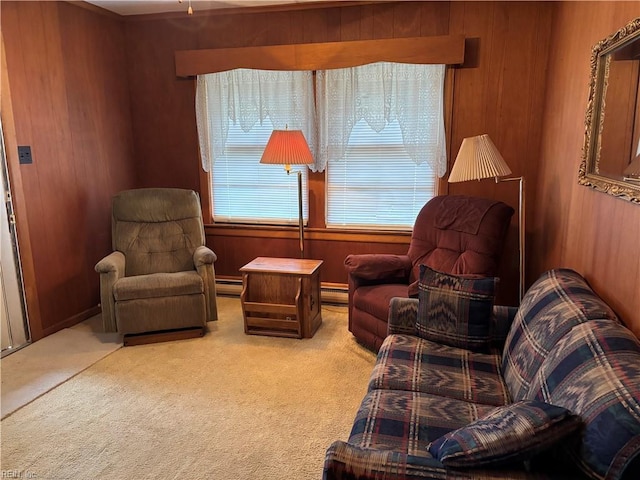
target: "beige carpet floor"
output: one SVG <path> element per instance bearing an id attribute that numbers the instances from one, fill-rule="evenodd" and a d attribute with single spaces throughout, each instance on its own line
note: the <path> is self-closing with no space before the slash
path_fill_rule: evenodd
<path id="1" fill-rule="evenodd" d="M 297 479 L 320 479 L 325 450 L 335 439 L 347 439 L 355 413 L 365 392 L 375 355 L 357 344 L 347 329 L 346 307 L 323 306 L 323 324 L 313 338 L 304 340 L 244 335 L 240 304 L 237 298 L 220 297 L 220 321 L 210 323 L 210 332 L 204 338 L 133 347 L 121 348 L 1 421 L 2 471 L 15 470 L 43 479 Z"/>
<path id="2" fill-rule="evenodd" d="M 1 419 L 5 417 L 89 367 L 105 356 L 122 347 L 122 336 L 114 333 L 103 333 L 100 315 L 91 318 L 86 321 L 48 336 L 3 358 L 0 362 L 0 374 L 1 378 L 0 399 Z"/>

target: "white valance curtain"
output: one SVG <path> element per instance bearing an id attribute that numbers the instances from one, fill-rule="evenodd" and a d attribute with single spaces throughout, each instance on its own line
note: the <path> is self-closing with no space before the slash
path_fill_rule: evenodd
<path id="1" fill-rule="evenodd" d="M 435 173 L 441 178 L 446 172 L 446 150 L 443 111 L 443 98 L 445 65 L 421 65 L 380 62 L 357 67 L 331 70 L 317 71 L 318 148 L 315 169 L 323 172 L 328 162 L 343 160 L 353 126 L 363 118 L 374 131 L 379 132 L 390 122 L 397 120 L 401 128 L 404 145 L 411 159 L 418 164 L 427 161 Z"/>
<path id="2" fill-rule="evenodd" d="M 230 121 L 238 125 L 247 133 L 258 122 L 262 123 L 268 115 L 275 129 L 301 129 L 313 153 L 316 145 L 316 118 L 313 91 L 313 77 L 311 71 L 278 71 L 242 69 L 203 75 L 198 75 L 196 93 L 196 118 L 203 170 L 210 172 L 214 161 L 223 156 L 228 136 Z"/>

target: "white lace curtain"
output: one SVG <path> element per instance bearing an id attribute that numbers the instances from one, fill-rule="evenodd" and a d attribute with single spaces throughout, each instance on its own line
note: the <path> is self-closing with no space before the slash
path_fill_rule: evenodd
<path id="1" fill-rule="evenodd" d="M 324 170 L 328 162 L 342 160 L 345 154 L 348 140 L 354 125 L 363 118 L 374 131 L 379 132 L 390 122 L 397 120 L 401 128 L 404 145 L 411 159 L 418 164 L 427 161 L 435 173 L 441 178 L 446 172 L 446 152 L 443 110 L 443 97 L 445 65 L 418 65 L 381 62 L 352 68 L 318 71 L 316 77 L 318 121 L 318 156 L 315 167 L 320 171 Z"/>
<path id="2" fill-rule="evenodd" d="M 344 158 L 349 138 L 354 125 L 363 118 L 374 131 L 379 132 L 390 122 L 397 120 L 401 128 L 404 145 L 410 157 L 418 164 L 427 161 L 438 176 L 442 177 L 446 171 L 446 154 L 443 109 L 443 97 L 445 65 L 418 65 L 381 62 L 352 68 L 318 71 L 316 80 L 317 114 L 313 96 L 313 79 L 311 71 L 274 71 L 243 69 L 197 76 L 196 115 L 203 170 L 209 172 L 215 159 L 222 157 L 227 140 L 230 121 L 236 123 L 246 132 L 269 116 L 275 129 L 289 128 L 302 130 L 315 158 L 315 164 L 310 167 L 314 171 L 323 171 L 329 161 L 338 161 Z"/>
<path id="3" fill-rule="evenodd" d="M 258 122 L 262 123 L 268 115 L 275 129 L 301 129 L 313 153 L 316 145 L 315 108 L 313 94 L 313 80 L 311 71 L 277 71 L 242 69 L 197 76 L 196 93 L 196 118 L 203 170 L 210 172 L 214 161 L 223 155 L 228 136 L 230 122 L 237 124 L 247 133 Z"/>

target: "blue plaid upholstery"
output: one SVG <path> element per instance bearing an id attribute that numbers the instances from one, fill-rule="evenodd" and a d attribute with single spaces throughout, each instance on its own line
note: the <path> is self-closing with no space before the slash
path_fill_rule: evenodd
<path id="1" fill-rule="evenodd" d="M 365 480 L 369 479 L 382 480 L 495 480 L 543 480 L 561 478 L 540 474 L 533 474 L 521 469 L 461 469 L 445 468 L 442 463 L 427 453 L 419 455 L 412 455 L 396 450 L 385 450 L 364 448 L 342 441 L 336 441 L 327 450 L 325 458 L 323 479 L 328 480 Z M 565 480 L 569 477 L 560 477 Z"/>
<path id="2" fill-rule="evenodd" d="M 565 454 L 583 471 L 593 478 L 619 479 L 624 469 L 640 454 L 640 342 L 630 331 L 609 320 L 593 320 L 576 326 L 561 339 L 543 363 L 531 386 L 530 397 L 567 408 L 581 417 L 585 425 L 581 433 L 580 442 L 563 444 Z"/>
<path id="3" fill-rule="evenodd" d="M 608 318 L 617 322 L 617 318 L 609 306 L 594 294 L 583 277 L 569 269 L 550 270 L 541 276 L 526 293 L 522 301 L 507 339 L 503 355 L 503 373 L 512 397 L 516 401 L 529 398 L 528 393 L 533 377 L 538 371 L 542 363 L 556 343 L 575 326 L 591 319 Z"/>
<path id="4" fill-rule="evenodd" d="M 359 410 L 348 442 L 338 441 L 333 443 L 326 452 L 323 475 L 324 480 L 366 479 L 413 480 L 421 479 L 442 480 L 489 480 L 548 479 L 546 475 L 531 474 L 521 469 L 484 470 L 480 469 L 466 470 L 446 468 L 428 452 L 428 445 L 432 439 L 487 414 L 495 408 L 416 392 L 385 390 L 373 390 L 366 395 Z"/>
<path id="5" fill-rule="evenodd" d="M 405 298 L 397 297 L 391 299 L 389 308 L 388 331 L 388 335 L 397 334 L 404 334 L 417 336 L 417 330 L 416 326 L 419 300 L 412 298 Z M 492 344 L 493 349 L 498 349 L 501 353 L 510 329 L 517 311 L 516 307 L 494 305 L 491 320 Z"/>
<path id="6" fill-rule="evenodd" d="M 417 320 L 419 301 L 417 298 L 410 298 L 396 297 L 391 299 L 389 307 L 388 328 L 388 335 L 399 334 L 404 334 L 417 336 Z"/>
<path id="7" fill-rule="evenodd" d="M 417 325 L 418 336 L 423 338 L 452 346 L 478 351 L 485 351 L 489 349 L 492 341 L 491 320 L 495 291 L 498 281 L 496 277 L 485 277 L 454 275 L 436 271 L 425 265 L 421 265 L 420 269 L 418 318 Z"/>
<path id="8" fill-rule="evenodd" d="M 476 404 L 450 398 L 416 392 L 379 389 L 368 392 L 364 398 L 355 419 L 348 442 L 361 447 L 388 450 L 398 450 L 411 455 L 428 455 L 427 448 L 430 442 L 451 431 L 466 425 L 494 409 L 494 406 Z"/>
<path id="9" fill-rule="evenodd" d="M 396 334 L 386 337 L 378 354 L 378 358 L 370 379 L 369 389 L 388 389 L 414 391 L 439 395 L 461 400 L 498 406 L 510 402 L 510 396 L 501 376 L 501 357 L 497 354 L 485 354 L 440 344 L 409 335 Z"/>
<path id="10" fill-rule="evenodd" d="M 523 401 L 499 407 L 472 423 L 447 434 L 431 443 L 428 451 L 446 466 L 456 466 L 461 468 L 494 465 L 507 465 L 521 462 L 550 447 L 566 436 L 574 432 L 580 425 L 580 418 L 564 408 L 538 401 Z"/>
<path id="11" fill-rule="evenodd" d="M 560 269 L 547 272 L 530 288 L 518 309 L 494 306 L 491 318 L 492 350 L 484 354 L 417 338 L 418 300 L 393 298 L 390 305 L 389 334 L 382 347 L 370 379 L 369 390 L 360 407 L 348 442 L 336 441 L 327 451 L 323 478 L 351 480 L 396 479 L 442 479 L 565 478 L 577 468 L 579 476 L 602 480 L 640 479 L 640 341 L 621 324 L 614 313 L 589 287 L 585 279 L 572 270 Z M 429 443 L 486 415 L 498 405 L 535 400 L 565 408 L 580 418 L 581 429 L 561 442 L 560 446 L 533 458 L 530 464 L 534 470 L 516 466 L 505 468 L 445 466 L 426 450 Z M 565 469 L 562 461 L 572 464 Z"/>

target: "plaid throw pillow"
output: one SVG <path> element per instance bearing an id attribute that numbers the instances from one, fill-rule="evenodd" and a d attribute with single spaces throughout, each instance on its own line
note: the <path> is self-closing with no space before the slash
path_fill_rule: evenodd
<path id="1" fill-rule="evenodd" d="M 416 324 L 418 335 L 425 339 L 455 347 L 478 351 L 488 351 L 492 340 L 491 319 L 496 287 L 499 279 L 495 277 L 460 276 L 439 272 L 421 264 L 420 269 L 418 318 Z"/>
<path id="2" fill-rule="evenodd" d="M 429 452 L 446 466 L 462 468 L 503 465 L 526 460 L 549 447 L 578 428 L 581 423 L 580 417 L 572 414 L 565 408 L 538 401 L 522 401 L 497 408 L 469 425 L 448 433 L 429 444 Z"/>

